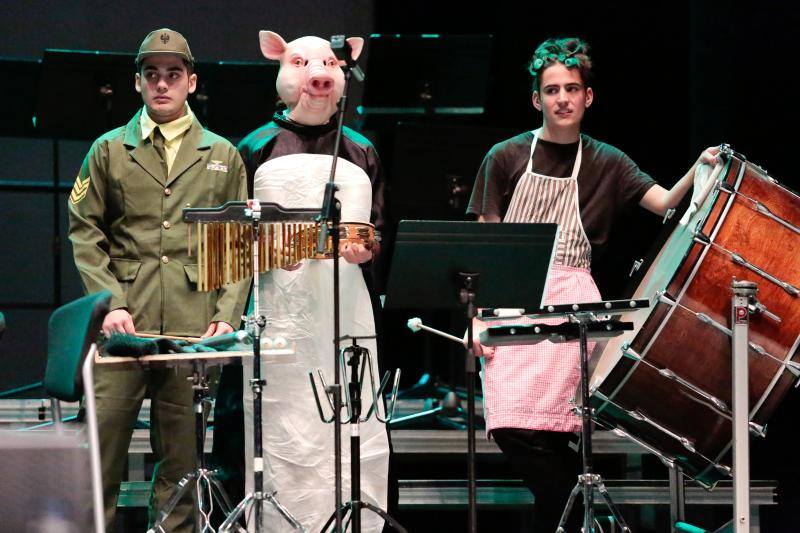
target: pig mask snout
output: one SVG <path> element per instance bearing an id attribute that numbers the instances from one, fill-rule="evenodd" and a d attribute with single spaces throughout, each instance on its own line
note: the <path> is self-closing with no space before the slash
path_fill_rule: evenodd
<path id="1" fill-rule="evenodd" d="M 322 96 L 330 94 L 334 88 L 334 78 L 325 71 L 324 63 L 318 62 L 311 62 L 309 66 L 307 87 L 307 91 L 311 94 L 317 96 Z"/>

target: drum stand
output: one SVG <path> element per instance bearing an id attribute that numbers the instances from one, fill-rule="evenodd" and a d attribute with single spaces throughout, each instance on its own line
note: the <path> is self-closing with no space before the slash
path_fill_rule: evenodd
<path id="1" fill-rule="evenodd" d="M 748 340 L 750 314 L 759 310 L 755 297 L 758 290 L 756 282 L 740 281 L 734 278 L 732 282 L 731 321 L 732 390 L 733 407 L 732 411 L 733 485 L 734 498 L 733 505 L 734 519 L 713 531 L 717 533 L 747 533 L 751 528 L 749 443 L 750 436 L 749 423 L 749 344 Z M 677 526 L 676 530 L 687 531 L 694 527 L 683 522 L 682 509 L 684 505 L 683 494 L 678 497 L 679 515 L 679 522 L 673 522 L 673 527 Z M 682 478 L 678 472 L 678 483 L 682 486 L 683 482 Z"/>
<path id="2" fill-rule="evenodd" d="M 610 496 L 601 476 L 593 472 L 591 437 L 592 411 L 589 401 L 588 344 L 588 324 L 598 321 L 593 312 L 568 314 L 571 323 L 577 325 L 579 333 L 580 353 L 581 391 L 582 406 L 580 410 L 582 426 L 581 431 L 581 447 L 583 471 L 578 477 L 578 481 L 571 492 L 559 522 L 557 533 L 564 533 L 564 527 L 579 492 L 583 493 L 584 512 L 582 524 L 582 533 L 593 533 L 595 529 L 594 508 L 594 492 L 596 488 L 612 515 L 615 521 L 619 523 L 623 533 L 631 531 Z"/>
<path id="3" fill-rule="evenodd" d="M 392 418 L 397 397 L 397 393 L 400 377 L 400 369 L 396 371 L 394 378 L 386 417 L 382 416 L 379 409 L 391 374 L 386 372 L 377 391 L 375 387 L 375 373 L 369 350 L 358 345 L 356 337 L 346 336 L 340 340 L 353 340 L 352 346 L 341 349 L 338 363 L 341 373 L 347 376 L 346 367 L 350 366 L 350 377 L 348 381 L 344 398 L 348 413 L 346 418 L 341 423 L 350 423 L 351 489 L 351 499 L 334 512 L 322 528 L 321 532 L 326 532 L 338 516 L 344 517 L 349 513 L 352 533 L 361 533 L 361 510 L 366 509 L 375 513 L 384 519 L 387 525 L 400 533 L 408 532 L 384 510 L 370 503 L 361 500 L 360 472 L 360 424 L 369 420 L 372 415 L 381 423 L 387 424 Z M 308 373 L 320 418 L 325 423 L 337 423 L 335 417 L 326 417 L 323 411 L 313 373 Z M 372 404 L 366 414 L 362 417 L 362 403 L 361 396 L 365 374 L 370 383 Z M 325 396 L 330 409 L 334 410 L 335 406 L 331 399 L 332 388 L 326 387 L 321 371 L 317 370 L 325 392 Z M 342 532 L 348 528 L 347 519 L 342 526 Z M 373 336 L 361 337 L 361 339 L 376 338 Z"/>
<path id="4" fill-rule="evenodd" d="M 193 396 L 193 409 L 195 413 L 196 445 L 196 468 L 181 479 L 164 507 L 160 510 L 158 518 L 147 533 L 166 533 L 164 523 L 187 491 L 191 489 L 194 481 L 198 498 L 198 531 L 205 533 L 209 531 L 214 531 L 210 522 L 210 516 L 214 508 L 214 501 L 217 501 L 226 515 L 231 511 L 232 506 L 226 493 L 217 478 L 215 472 L 206 468 L 204 449 L 205 444 L 206 424 L 204 413 L 204 405 L 210 403 L 209 389 L 206 373 L 206 362 L 201 360 L 193 360 L 192 382 Z"/>
<path id="5" fill-rule="evenodd" d="M 254 490 L 246 495 L 220 526 L 219 533 L 227 533 L 233 530 L 238 530 L 238 521 L 250 505 L 253 509 L 256 533 L 261 533 L 263 528 L 263 502 L 269 502 L 287 522 L 296 530 L 305 531 L 304 527 L 295 519 L 287 509 L 278 502 L 273 493 L 265 493 L 263 487 L 264 460 L 263 455 L 262 424 L 262 392 L 267 383 L 261 374 L 261 334 L 266 324 L 266 318 L 259 313 L 260 296 L 259 279 L 259 239 L 261 215 L 261 206 L 259 200 L 248 200 L 251 216 L 253 232 L 252 256 L 253 272 L 253 316 L 247 319 L 248 328 L 252 330 L 253 342 L 253 378 L 249 381 L 253 392 L 254 446 L 253 471 L 254 481 Z"/>

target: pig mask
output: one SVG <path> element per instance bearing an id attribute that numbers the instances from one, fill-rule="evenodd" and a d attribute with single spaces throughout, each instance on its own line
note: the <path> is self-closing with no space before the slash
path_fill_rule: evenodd
<path id="1" fill-rule="evenodd" d="M 314 36 L 307 36 L 296 39 L 287 44 L 281 36 L 271 31 L 259 31 L 260 45 L 263 55 L 269 59 L 280 60 L 280 68 L 276 82 L 277 93 L 288 109 L 288 117 L 295 122 L 309 126 L 326 124 L 336 111 L 338 101 L 342 94 L 344 86 L 344 75 L 339 62 L 335 56 L 328 41 Z M 358 57 L 363 47 L 363 38 L 351 37 L 346 40 L 350 45 L 354 60 Z"/>

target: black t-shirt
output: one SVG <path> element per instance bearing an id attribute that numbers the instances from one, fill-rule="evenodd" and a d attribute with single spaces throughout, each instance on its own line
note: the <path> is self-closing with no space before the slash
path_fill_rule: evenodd
<path id="1" fill-rule="evenodd" d="M 642 197 L 656 182 L 619 149 L 581 133 L 583 143 L 582 162 L 577 176 L 580 212 L 583 225 L 592 247 L 592 258 L 600 257 L 607 243 L 612 224 L 621 211 L 638 204 Z M 528 131 L 499 143 L 492 147 L 484 159 L 476 178 L 467 212 L 474 215 L 496 215 L 503 218 L 510 203 L 517 182 L 526 169 L 534 134 Z M 560 144 L 539 139 L 533 157 L 532 170 L 536 173 L 554 177 L 570 177 L 577 153 L 578 143 Z"/>

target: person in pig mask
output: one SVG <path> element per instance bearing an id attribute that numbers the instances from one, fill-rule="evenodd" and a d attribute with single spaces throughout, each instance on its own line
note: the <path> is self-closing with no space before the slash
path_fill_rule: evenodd
<path id="1" fill-rule="evenodd" d="M 677 205 L 692 186 L 697 166 L 704 163 L 714 165 L 718 148 L 708 148 L 670 191 L 661 187 L 620 150 L 581 133 L 581 124 L 585 111 L 593 102 L 593 91 L 589 84 L 592 66 L 587 44 L 579 38 L 548 39 L 538 46 L 528 67 L 533 79 L 532 104 L 543 115 L 541 127 L 500 142 L 489 151 L 479 169 L 467 212 L 484 222 L 558 223 L 560 231 L 543 305 L 597 301 L 602 299 L 590 272 L 593 257 L 605 248 L 611 227 L 619 211 L 638 205 L 660 215 Z M 488 431 L 536 498 L 535 515 L 536 531 L 554 531 L 578 474 L 578 457 L 569 447 L 574 433 L 580 430 L 580 419 L 572 414 L 570 401 L 580 380 L 578 343 L 555 344 L 547 342 L 526 346 L 480 347 L 478 334 L 493 323 L 476 321 L 474 335 L 479 354 L 483 355 L 484 410 Z M 567 531 L 577 530 L 577 524 L 567 526 Z"/>
<path id="2" fill-rule="evenodd" d="M 334 510 L 334 426 L 320 421 L 307 373 L 321 368 L 328 380 L 333 382 L 333 263 L 328 260 L 305 260 L 294 266 L 270 272 L 261 278 L 260 311 L 267 319 L 264 338 L 283 337 L 296 347 L 295 356 L 266 358 L 263 372 L 267 383 L 263 398 L 263 433 L 266 490 L 277 490 L 277 499 L 310 531 L 318 531 Z M 277 92 L 286 109 L 275 114 L 272 121 L 244 137 L 239 146 L 255 198 L 290 208 L 321 208 L 325 185 L 329 178 L 336 127 L 335 113 L 344 85 L 344 74 L 327 40 L 310 36 L 302 37 L 288 43 L 275 32 L 263 31 L 259 34 L 262 53 L 269 59 L 281 61 L 276 84 Z M 381 165 L 375 149 L 366 138 L 345 127 L 336 171 L 337 197 L 342 202 L 342 221 L 374 224 L 379 231 L 383 223 L 383 185 Z M 372 299 L 368 290 L 369 267 L 379 248 L 345 244 L 340 247 L 341 335 L 370 336 L 375 333 Z M 373 417 L 361 427 L 361 483 L 363 500 L 386 509 L 389 446 L 385 427 Z M 252 392 L 247 382 L 252 374 L 251 367 L 244 369 L 245 458 L 252 457 Z M 269 531 L 290 531 L 290 526 L 267 505 L 265 522 Z M 343 437 L 344 501 L 349 500 L 349 440 Z M 380 531 L 384 521 L 372 513 L 363 513 L 363 531 Z M 363 38 L 349 38 L 354 58 L 358 56 L 363 46 Z M 359 342 L 369 349 L 377 370 L 377 351 L 374 339 Z M 249 492 L 252 488 L 251 465 L 245 460 L 248 470 L 245 480 Z M 371 399 L 365 393 L 363 413 L 370 409 Z"/>

